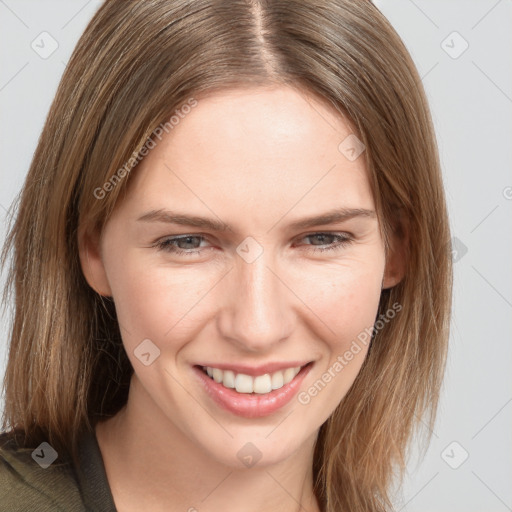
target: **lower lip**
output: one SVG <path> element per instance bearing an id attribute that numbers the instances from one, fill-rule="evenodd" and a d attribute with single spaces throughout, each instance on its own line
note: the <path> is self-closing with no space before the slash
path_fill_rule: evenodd
<path id="1" fill-rule="evenodd" d="M 234 389 L 228 388 L 210 378 L 200 367 L 196 366 L 192 367 L 204 386 L 207 393 L 217 404 L 226 410 L 239 416 L 250 418 L 261 417 L 269 415 L 281 408 L 291 401 L 298 391 L 305 377 L 309 372 L 314 363 L 308 363 L 306 366 L 302 367 L 298 374 L 289 383 L 278 389 L 265 394 L 254 394 L 238 393 Z"/>

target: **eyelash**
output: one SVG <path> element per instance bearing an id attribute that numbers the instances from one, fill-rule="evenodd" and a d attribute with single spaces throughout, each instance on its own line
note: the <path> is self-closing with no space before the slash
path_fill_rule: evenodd
<path id="1" fill-rule="evenodd" d="M 200 254 L 202 250 L 186 250 L 180 249 L 173 245 L 172 244 L 177 242 L 178 240 L 190 238 L 199 238 L 203 240 L 207 239 L 203 236 L 199 235 L 183 235 L 178 237 L 171 237 L 160 241 L 155 244 L 155 246 L 158 250 L 162 250 L 168 252 L 181 256 L 181 255 L 191 257 Z M 321 253 L 326 251 L 339 250 L 353 242 L 353 238 L 345 234 L 343 235 L 335 233 L 323 232 L 310 233 L 301 238 L 307 238 L 322 235 L 332 236 L 338 240 L 338 243 L 325 248 L 316 248 L 312 251 Z"/>

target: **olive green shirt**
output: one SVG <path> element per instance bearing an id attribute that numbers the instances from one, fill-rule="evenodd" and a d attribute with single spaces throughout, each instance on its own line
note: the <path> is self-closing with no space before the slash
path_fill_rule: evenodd
<path id="1" fill-rule="evenodd" d="M 18 447 L 8 433 L 2 432 L 0 436 L 0 512 L 87 512 L 117 512 L 108 482 L 100 450 L 94 432 L 89 432 L 82 437 L 79 444 L 79 467 L 74 467 L 71 458 L 59 457 L 51 447 L 43 444 L 35 449 Z"/>

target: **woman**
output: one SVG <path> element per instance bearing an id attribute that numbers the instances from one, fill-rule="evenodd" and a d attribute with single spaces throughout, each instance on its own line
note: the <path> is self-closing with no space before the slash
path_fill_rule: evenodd
<path id="1" fill-rule="evenodd" d="M 403 475 L 407 445 L 422 416 L 433 426 L 446 356 L 451 297 L 450 234 L 434 131 L 421 80 L 400 38 L 371 1 L 144 1 L 108 0 L 102 5 L 83 34 L 66 69 L 29 170 L 3 256 L 13 255 L 9 284 L 16 306 L 5 382 L 0 510 L 187 510 L 382 511 L 392 509 L 390 489 L 396 467 Z"/>

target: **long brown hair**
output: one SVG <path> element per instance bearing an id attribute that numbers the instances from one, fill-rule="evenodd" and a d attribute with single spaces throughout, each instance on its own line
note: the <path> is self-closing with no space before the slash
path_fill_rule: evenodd
<path id="1" fill-rule="evenodd" d="M 2 428 L 23 431 L 25 446 L 35 446 L 44 439 L 58 450 L 68 450 L 75 457 L 78 438 L 84 430 L 92 430 L 99 419 L 115 414 L 126 402 L 132 368 L 123 347 L 113 302 L 90 289 L 81 271 L 77 241 L 78 229 L 101 230 L 136 169 L 139 153 L 160 125 L 185 103 L 226 88 L 285 84 L 317 97 L 350 121 L 367 150 L 363 152 L 385 241 L 392 230 L 405 237 L 400 218 L 407 223 L 407 272 L 401 283 L 382 292 L 379 315 L 401 304 L 401 311 L 374 334 L 366 359 L 353 385 L 329 419 L 321 427 L 315 449 L 314 472 L 315 493 L 323 512 L 385 511 L 392 507 L 388 492 L 397 466 L 404 475 L 406 448 L 420 421 L 425 418 L 429 427 L 434 425 L 447 352 L 452 284 L 450 233 L 436 141 L 426 97 L 417 70 L 400 37 L 370 0 L 227 0 L 107 0 L 98 10 L 81 37 L 63 75 L 26 178 L 2 254 L 2 265 L 13 255 L 3 301 L 15 303 L 7 368 L 4 381 L 5 407 Z"/>

